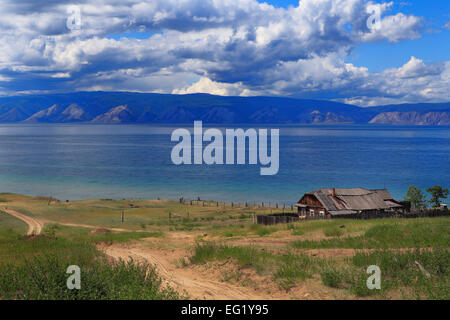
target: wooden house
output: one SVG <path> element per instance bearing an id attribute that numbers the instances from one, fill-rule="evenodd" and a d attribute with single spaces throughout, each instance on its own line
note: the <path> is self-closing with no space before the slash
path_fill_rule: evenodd
<path id="1" fill-rule="evenodd" d="M 298 213 L 301 218 L 310 218 L 314 217 L 321 218 L 331 218 L 335 216 L 351 215 L 352 216 L 362 213 L 379 213 L 400 211 L 404 208 L 399 202 L 394 200 L 390 193 L 385 189 L 369 190 L 361 188 L 341 189 L 343 188 L 326 188 L 306 193 L 297 203 Z"/>

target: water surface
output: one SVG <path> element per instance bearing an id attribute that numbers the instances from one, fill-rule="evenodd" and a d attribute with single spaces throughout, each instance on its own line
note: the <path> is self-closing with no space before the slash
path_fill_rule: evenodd
<path id="1" fill-rule="evenodd" d="M 289 126 L 277 126 L 280 130 L 280 168 L 277 176 L 259 176 L 260 165 L 209 166 L 205 165 L 175 166 L 170 159 L 171 148 L 176 144 L 170 141 L 170 136 L 174 128 L 190 126 L 132 125 L 15 125 L 0 125 L 0 192 L 11 192 L 24 194 L 53 196 L 63 200 L 73 200 L 91 198 L 197 198 L 241 202 L 265 201 L 290 204 L 296 202 L 304 192 L 323 187 L 345 187 L 388 188 L 396 198 L 402 199 L 409 185 L 416 185 L 422 188 L 438 185 L 449 187 L 450 175 L 450 127 L 406 127 L 359 125 Z"/>

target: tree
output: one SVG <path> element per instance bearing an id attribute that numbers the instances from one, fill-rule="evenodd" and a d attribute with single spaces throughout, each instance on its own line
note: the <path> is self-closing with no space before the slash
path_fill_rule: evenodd
<path id="1" fill-rule="evenodd" d="M 425 207 L 426 201 L 425 195 L 424 195 L 420 189 L 415 186 L 410 186 L 406 194 L 405 201 L 407 201 L 411 203 L 411 207 L 414 208 L 421 208 Z"/>
<path id="2" fill-rule="evenodd" d="M 428 201 L 434 206 L 432 207 L 436 208 L 440 207 L 441 203 L 441 200 L 439 199 L 445 199 L 448 197 L 449 191 L 446 187 L 444 190 L 441 186 L 435 186 L 431 188 L 428 188 L 426 191 L 431 194 L 431 199 Z"/>

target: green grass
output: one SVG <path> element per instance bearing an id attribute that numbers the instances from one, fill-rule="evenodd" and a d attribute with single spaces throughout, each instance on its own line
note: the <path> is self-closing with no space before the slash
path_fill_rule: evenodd
<path id="1" fill-rule="evenodd" d="M 390 220 L 383 220 L 368 228 L 363 235 L 341 238 L 325 239 L 318 241 L 303 240 L 294 242 L 293 245 L 296 248 L 353 248 L 357 249 L 370 248 L 398 248 L 421 247 L 448 247 L 450 244 L 450 235 L 448 231 L 450 228 L 450 218 L 447 217 L 443 218 L 429 218 L 405 220 L 394 219 Z M 326 228 L 324 233 L 328 232 Z"/>
<path id="2" fill-rule="evenodd" d="M 378 250 L 369 253 L 363 252 L 358 252 L 352 259 L 352 265 L 360 269 L 364 269 L 369 265 L 375 265 L 379 266 L 382 272 L 382 289 L 386 290 L 406 287 L 411 288 L 413 294 L 416 298 L 437 299 L 442 299 L 446 300 L 450 299 L 450 253 L 448 249 L 438 248 L 431 250 L 423 250 L 417 249 L 404 252 L 399 252 L 384 250 Z M 419 263 L 425 271 L 418 267 Z"/>
<path id="3" fill-rule="evenodd" d="M 274 279 L 279 283 L 280 287 L 287 290 L 291 288 L 300 282 L 312 277 L 317 269 L 319 259 L 314 259 L 306 255 L 289 253 L 284 255 L 276 256 L 279 260 L 278 267 L 274 274 Z"/>
<path id="4" fill-rule="evenodd" d="M 258 224 L 253 224 L 249 225 L 249 232 L 252 232 L 257 235 L 261 237 L 272 234 L 278 230 L 278 228 L 274 227 L 268 227 Z"/>
<path id="5" fill-rule="evenodd" d="M 47 224 L 42 231 L 43 234 L 52 237 L 62 237 L 71 240 L 81 242 L 92 242 L 93 244 L 102 243 L 121 243 L 133 241 L 145 238 L 161 237 L 165 234 L 159 231 L 151 232 L 112 232 L 95 234 L 91 234 L 92 229 L 73 227 L 64 226 L 57 224 Z"/>
<path id="6" fill-rule="evenodd" d="M 334 267 L 336 266 L 332 264 L 325 267 L 320 271 L 320 275 L 323 283 L 327 286 L 334 288 L 343 288 L 347 273 L 344 269 Z"/>
<path id="7" fill-rule="evenodd" d="M 323 283 L 330 287 L 347 289 L 354 294 L 361 297 L 372 296 L 378 296 L 382 297 L 386 296 L 388 292 L 398 292 L 398 298 L 421 299 L 430 299 L 434 300 L 438 299 L 447 300 L 450 298 L 450 254 L 447 249 L 438 248 L 431 250 L 422 250 L 418 249 L 405 252 L 398 252 L 391 250 L 376 250 L 372 252 L 358 252 L 344 264 L 329 264 L 320 271 L 320 275 Z M 381 290 L 368 290 L 366 282 L 369 276 L 366 272 L 367 266 L 375 265 L 381 268 Z M 422 270 L 417 266 L 416 262 L 422 266 L 426 272 Z"/>
<path id="8" fill-rule="evenodd" d="M 267 252 L 251 246 L 237 246 L 221 245 L 209 242 L 204 243 L 198 243 L 194 249 L 193 255 L 190 258 L 190 262 L 194 264 L 202 264 L 213 261 L 222 261 L 230 259 L 234 260 L 241 268 L 253 268 L 258 274 L 265 275 L 271 275 L 281 288 L 288 289 L 295 285 L 298 281 L 302 281 L 308 278 L 312 277 L 320 259 L 315 259 L 305 255 L 290 253 L 279 255 Z"/>
<path id="9" fill-rule="evenodd" d="M 26 224 L 22 221 L 0 210 L 0 237 L 2 232 L 8 231 L 20 233 L 24 233 L 26 232 L 28 228 Z"/>
<path id="10" fill-rule="evenodd" d="M 328 237 L 339 237 L 343 235 L 344 233 L 344 231 L 340 228 L 333 226 L 332 227 L 328 227 L 323 230 L 324 235 Z"/>
<path id="11" fill-rule="evenodd" d="M 93 243 L 89 241 L 85 242 L 52 237 L 27 238 L 16 234 L 10 234 L 0 240 L 0 299 L 46 299 L 67 300 L 130 299 L 176 299 L 180 298 L 174 290 L 168 287 L 163 287 L 161 280 L 153 266 L 141 263 L 119 261 L 111 262 L 100 252 L 96 249 Z M 69 276 L 66 272 L 69 265 L 78 265 L 81 269 L 81 290 L 71 290 L 67 289 L 66 283 Z"/>
<path id="12" fill-rule="evenodd" d="M 430 250 L 418 250 L 403 252 L 398 252 L 391 250 L 376 250 L 372 252 L 357 252 L 354 257 L 341 260 L 310 257 L 308 255 L 290 252 L 277 254 L 268 252 L 251 246 L 244 247 L 224 245 L 208 242 L 197 244 L 190 259 L 190 263 L 197 264 L 203 264 L 208 262 L 232 260 L 241 268 L 251 268 L 261 275 L 270 276 L 283 289 L 288 290 L 300 283 L 317 275 L 321 278 L 323 284 L 332 288 L 341 289 L 360 297 L 366 297 L 370 296 L 383 298 L 393 294 L 396 298 L 419 299 L 450 299 L 450 254 L 447 249 L 437 248 Z M 381 270 L 381 290 L 369 290 L 366 283 L 369 276 L 366 272 L 369 265 L 378 265 Z M 416 266 L 417 260 L 430 275 L 430 278 Z M 240 279 L 235 274 L 232 279 Z"/>

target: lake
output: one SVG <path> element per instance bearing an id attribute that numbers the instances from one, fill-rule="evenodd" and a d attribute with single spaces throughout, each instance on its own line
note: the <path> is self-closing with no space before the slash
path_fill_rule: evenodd
<path id="1" fill-rule="evenodd" d="M 276 176 L 260 176 L 260 165 L 203 165 L 175 166 L 171 161 L 170 154 L 175 143 L 170 141 L 170 135 L 175 128 L 185 127 L 191 130 L 193 125 L 168 126 L 160 125 L 86 125 L 2 124 L 0 128 L 0 192 L 52 196 L 62 200 L 72 200 L 92 198 L 198 198 L 234 202 L 263 202 L 294 204 L 305 192 L 324 187 L 343 187 L 388 188 L 395 198 L 402 200 L 409 185 L 416 185 L 423 189 L 436 185 L 450 187 L 450 127 L 423 127 L 356 125 L 283 125 L 272 128 L 280 128 L 280 169 Z M 225 128 L 246 128 L 246 126 L 229 125 Z"/>

